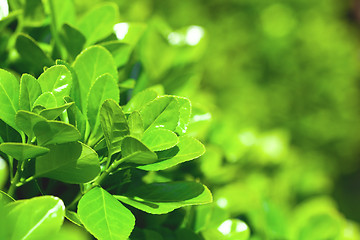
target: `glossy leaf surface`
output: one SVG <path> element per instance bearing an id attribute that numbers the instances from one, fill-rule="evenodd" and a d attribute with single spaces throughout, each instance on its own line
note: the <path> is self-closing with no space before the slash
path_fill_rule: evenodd
<path id="1" fill-rule="evenodd" d="M 0 119 L 1 119 L 7 124 L 15 129 L 18 129 L 16 125 L 15 124 L 15 116 L 17 111 L 19 107 L 19 84 L 17 79 L 10 73 L 2 69 L 0 69 L 0 110 L 1 108 L 0 115 Z"/>
<path id="2" fill-rule="evenodd" d="M 58 144 L 72 142 L 79 140 L 81 136 L 79 132 L 76 128 L 69 124 L 64 123 L 64 122 L 57 121 L 53 121 L 47 120 L 49 121 L 42 121 L 35 124 L 33 128 L 34 133 L 37 138 L 38 142 L 39 145 L 43 145 Z"/>
<path id="3" fill-rule="evenodd" d="M 143 170 L 152 171 L 157 171 L 166 169 L 174 166 L 183 162 L 191 160 L 199 157 L 205 153 L 205 147 L 197 140 L 191 137 L 184 136 L 179 137 L 179 142 L 176 146 L 172 148 L 158 153 L 158 161 L 154 163 L 143 166 L 136 167 Z"/>
<path id="4" fill-rule="evenodd" d="M 78 214 L 86 229 L 98 239 L 103 240 L 127 240 L 135 224 L 135 219 L 131 212 L 105 190 L 97 187 L 91 190 L 82 197 L 78 205 Z"/>
<path id="5" fill-rule="evenodd" d="M 35 175 L 38 177 L 45 177 L 58 180 L 63 182 L 76 184 L 77 183 L 85 183 L 90 181 L 96 177 L 100 171 L 99 161 L 96 152 L 86 145 L 79 142 L 72 142 L 63 144 L 49 145 L 50 152 L 47 154 L 36 159 L 35 170 Z"/>
<path id="6" fill-rule="evenodd" d="M 20 200 L 9 204 L 4 208 L 8 211 L 6 218 L 9 234 L 7 239 L 30 239 L 34 240 L 41 239 L 46 239 L 53 234 L 59 231 L 64 219 L 65 207 L 61 199 L 51 196 L 42 196 L 24 200 Z"/>
<path id="7" fill-rule="evenodd" d="M 155 162 L 157 159 L 157 155 L 146 146 L 140 141 L 134 137 L 128 136 L 123 139 L 121 147 L 122 149 L 122 158 L 126 158 L 126 162 L 129 162 L 144 165 L 142 164 L 147 164 Z"/>
<path id="8" fill-rule="evenodd" d="M 145 131 L 152 129 L 159 128 L 164 128 L 173 131 L 175 130 L 178 124 L 179 120 L 179 106 L 178 102 L 174 97 L 170 96 L 163 96 L 157 98 L 149 103 L 145 106 L 143 108 L 140 112 L 143 120 L 144 126 Z"/>
<path id="9" fill-rule="evenodd" d="M 64 102 L 63 98 L 66 96 L 69 96 L 72 84 L 72 78 L 71 73 L 65 66 L 61 65 L 56 65 L 47 69 L 42 73 L 38 79 L 38 81 L 41 87 L 43 93 L 44 92 L 49 92 L 53 93 L 56 99 L 57 103 L 57 105 L 62 105 Z"/>
<path id="10" fill-rule="evenodd" d="M 24 110 L 31 111 L 33 108 L 35 100 L 40 96 L 42 92 L 39 84 L 36 79 L 32 76 L 28 74 L 24 74 L 21 76 L 20 83 L 20 89 L 19 108 L 20 110 Z"/>
<path id="11" fill-rule="evenodd" d="M 110 156 L 115 153 L 121 151 L 121 142 L 125 136 L 129 135 L 129 129 L 125 115 L 122 110 L 120 106 L 113 100 L 106 100 L 103 104 L 100 111 L 100 118 L 101 126 L 103 130 L 106 143 L 108 150 Z"/>
<path id="12" fill-rule="evenodd" d="M 21 161 L 39 156 L 43 155 L 49 152 L 49 149 L 44 147 L 29 144 L 19 143 L 14 143 L 6 142 L 8 143 L 4 143 L 0 144 L 0 151 L 1 151 L 11 156 L 17 160 Z"/>
<path id="13" fill-rule="evenodd" d="M 106 73 L 110 74 L 113 78 L 117 80 L 117 69 L 111 54 L 104 48 L 99 46 L 93 46 L 86 49 L 79 54 L 75 60 L 73 67 L 76 73 L 77 77 L 77 83 L 73 83 L 79 86 L 78 90 L 80 93 L 80 99 L 74 98 L 75 102 L 81 102 L 81 109 L 83 113 L 87 113 L 87 101 L 90 88 L 98 77 Z"/>
<path id="14" fill-rule="evenodd" d="M 166 129 L 159 128 L 157 129 L 153 129 L 145 132 L 142 139 L 142 142 L 153 151 L 161 151 L 174 147 L 179 141 L 177 135 L 171 131 Z"/>
<path id="15" fill-rule="evenodd" d="M 191 103 L 188 98 L 178 97 L 177 98 L 179 105 L 179 111 L 180 113 L 178 126 L 176 128 L 176 132 L 181 135 L 182 134 L 186 133 L 187 127 L 189 123 L 191 114 Z"/>
<path id="16" fill-rule="evenodd" d="M 195 205 L 209 203 L 212 201 L 212 196 L 207 187 L 199 183 L 193 182 L 166 182 L 162 183 L 153 183 L 133 188 L 122 196 L 116 196 L 116 198 L 123 202 L 148 213 L 157 214 L 162 214 L 167 213 L 181 207 L 189 205 Z"/>

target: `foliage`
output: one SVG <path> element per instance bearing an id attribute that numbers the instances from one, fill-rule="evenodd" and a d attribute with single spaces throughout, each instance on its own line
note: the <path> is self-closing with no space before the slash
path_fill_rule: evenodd
<path id="1" fill-rule="evenodd" d="M 172 172 L 181 163 L 195 159 L 204 154 L 205 148 L 200 142 L 186 133 L 189 126 L 192 106 L 188 98 L 164 94 L 160 86 L 146 89 L 133 79 L 144 71 L 138 69 L 140 51 L 137 43 L 147 26 L 136 25 L 130 29 L 128 38 L 117 38 L 113 28 L 119 21 L 117 4 L 103 3 L 78 16 L 73 1 L 9 1 L 11 11 L 0 19 L 2 43 L 0 67 L 1 126 L 0 130 L 1 178 L 0 186 L 8 192 L 0 191 L 1 239 L 43 239 L 51 236 L 55 239 L 70 239 L 79 237 L 76 225 L 100 239 L 136 239 L 136 236 L 156 231 L 158 235 L 171 231 L 162 224 L 155 225 L 151 219 L 145 227 L 142 219 L 151 218 L 146 213 L 159 215 L 172 212 L 176 214 L 193 211 L 191 205 L 205 204 L 213 201 L 209 189 L 194 179 L 157 176 L 157 172 Z M 183 226 L 185 233 L 197 236 L 195 232 Z M 6 2 L 2 1 L 1 10 L 6 9 Z M 177 219 L 191 219 L 191 215 Z M 65 231 L 70 225 L 75 230 Z M 175 210 L 187 206 L 184 210 Z M 179 235 L 173 239 L 181 239 Z"/>

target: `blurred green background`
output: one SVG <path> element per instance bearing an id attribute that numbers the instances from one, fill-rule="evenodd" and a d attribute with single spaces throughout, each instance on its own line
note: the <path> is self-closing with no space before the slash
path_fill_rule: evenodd
<path id="1" fill-rule="evenodd" d="M 360 0 L 184 0 L 180 1 L 140 0 L 87 1 L 73 0 L 79 18 L 95 6 L 104 2 L 115 2 L 119 9 L 119 22 L 114 29 L 114 33 L 104 40 L 119 39 L 129 43 L 134 50 L 128 63 L 119 70 L 123 79 L 134 78 L 136 82 L 133 94 L 154 85 L 156 90 L 162 91 L 158 84 L 163 85 L 165 93 L 189 97 L 193 104 L 192 122 L 187 130 L 206 144 L 207 153 L 198 160 L 185 164 L 180 168 L 152 178 L 165 180 L 169 175 L 173 179 L 199 180 L 209 186 L 214 196 L 214 204 L 193 208 L 192 229 L 206 240 L 219 239 L 247 239 L 245 228 L 249 227 L 252 239 L 315 239 L 360 239 L 360 124 L 359 59 Z M 33 21 L 28 33 L 38 41 L 46 42 L 47 36 L 41 35 L 48 18 L 42 17 L 43 8 L 27 17 Z M 24 0 L 9 1 L 10 8 L 18 5 Z M 11 63 L 9 67 L 26 73 L 25 67 L 19 70 Z M 0 54 L 5 51 L 4 46 L 0 46 Z M 53 50 L 52 55 L 55 59 L 58 53 Z M 0 58 L 0 66 L 7 66 Z"/>

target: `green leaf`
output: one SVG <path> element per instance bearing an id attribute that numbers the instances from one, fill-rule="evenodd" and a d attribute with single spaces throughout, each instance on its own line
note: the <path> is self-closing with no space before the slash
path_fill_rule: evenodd
<path id="1" fill-rule="evenodd" d="M 33 139 L 34 135 L 33 129 L 36 124 L 43 121 L 46 121 L 46 118 L 32 112 L 24 111 L 25 110 L 21 110 L 17 112 L 15 121 L 18 128 L 22 130 L 30 139 Z"/>
<path id="2" fill-rule="evenodd" d="M 114 196 L 119 200 L 143 211 L 153 214 L 162 214 L 167 213 L 184 206 L 204 204 L 212 202 L 212 197 L 211 193 L 207 187 L 199 183 L 193 182 L 166 182 L 162 183 L 152 183 L 133 188 L 122 196 Z"/>
<path id="3" fill-rule="evenodd" d="M 78 205 L 78 214 L 86 229 L 98 239 L 103 240 L 127 240 L 135 224 L 135 218 L 130 211 L 105 190 L 97 187 L 91 190 L 82 197 Z"/>
<path id="4" fill-rule="evenodd" d="M 112 55 L 114 59 L 116 66 L 119 68 L 123 66 L 128 62 L 133 49 L 134 48 L 130 45 L 119 41 L 111 41 L 103 43 L 102 42 L 101 46 L 105 47 Z"/>
<path id="5" fill-rule="evenodd" d="M 128 136 L 123 139 L 121 147 L 122 151 L 122 158 L 126 158 L 126 162 L 128 162 L 138 164 L 148 164 L 157 161 L 157 155 L 146 146 L 140 141 L 130 136 Z"/>
<path id="6" fill-rule="evenodd" d="M 125 136 L 129 135 L 129 129 L 125 115 L 122 110 L 120 106 L 114 100 L 110 99 L 104 102 L 101 108 L 100 113 L 100 119 L 101 125 L 104 135 L 109 154 L 109 156 L 120 151 L 121 151 L 121 145 L 122 141 Z"/>
<path id="7" fill-rule="evenodd" d="M 47 69 L 42 73 L 38 79 L 38 81 L 41 87 L 43 93 L 44 92 L 49 92 L 53 93 L 56 99 L 57 103 L 57 105 L 60 105 L 64 103 L 63 97 L 71 95 L 70 94 L 70 92 L 72 84 L 72 78 L 71 73 L 65 66 L 61 65 L 56 65 Z"/>
<path id="8" fill-rule="evenodd" d="M 52 14 L 51 15 L 53 23 L 55 26 L 56 30 L 58 30 L 62 27 L 64 23 L 68 23 L 72 24 L 75 23 L 76 17 L 76 13 L 74 3 L 74 1 L 70 0 L 49 0 L 49 6 L 50 4 Z M 76 41 L 76 38 L 72 40 Z"/>
<path id="9" fill-rule="evenodd" d="M 142 142 L 150 149 L 153 151 L 161 151 L 174 147 L 179 141 L 177 135 L 171 131 L 166 129 L 159 128 L 157 129 L 153 129 L 145 132 L 142 138 Z"/>
<path id="10" fill-rule="evenodd" d="M 46 239 L 50 236 L 59 231 L 64 219 L 65 207 L 61 199 L 51 196 L 42 196 L 24 200 L 20 200 L 9 204 L 5 206 L 7 213 L 5 217 L 7 223 L 9 236 L 6 239 Z"/>
<path id="11" fill-rule="evenodd" d="M 75 59 L 78 54 L 82 51 L 86 40 L 85 36 L 77 29 L 74 27 L 68 24 L 64 24 L 61 29 L 60 36 L 62 42 L 72 59 Z"/>
<path id="12" fill-rule="evenodd" d="M 4 189 L 2 188 L 7 184 L 8 178 L 9 169 L 8 168 L 7 163 L 4 159 L 0 157 L 0 189 Z M 1 200 L 0 198 L 0 202 L 1 204 Z M 1 190 L 0 192 L 1 194 Z M 0 197 L 1 199 L 1 195 Z"/>
<path id="13" fill-rule="evenodd" d="M 73 223 L 79 226 L 83 226 L 79 217 L 77 213 L 69 210 L 66 210 L 65 215 L 66 219 L 67 219 Z"/>
<path id="14" fill-rule="evenodd" d="M 13 128 L 18 129 L 15 123 L 15 115 L 19 108 L 19 83 L 17 79 L 10 73 L 0 68 L 0 110 L 1 108 L 0 115 L 0 119 Z"/>
<path id="15" fill-rule="evenodd" d="M 116 83 L 112 76 L 108 74 L 104 74 L 98 78 L 92 86 L 89 93 L 88 98 L 88 106 L 87 111 L 88 109 L 87 115 L 88 119 L 91 129 L 91 134 L 88 143 L 91 146 L 100 140 L 103 133 L 100 124 L 100 109 L 104 101 L 108 99 L 112 99 L 119 103 L 119 97 L 120 93 Z"/>
<path id="16" fill-rule="evenodd" d="M 88 46 L 108 36 L 113 32 L 113 28 L 118 18 L 118 9 L 116 4 L 112 3 L 106 3 L 94 8 L 85 14 L 80 21 L 78 26 L 80 31 L 83 33 L 86 38 L 86 45 Z"/>
<path id="17" fill-rule="evenodd" d="M 35 70 L 35 71 L 40 72 L 44 66 L 50 67 L 50 66 L 54 64 L 53 60 L 49 57 L 47 55 L 39 46 L 34 39 L 27 35 L 22 33 L 20 33 L 16 39 L 16 44 L 15 46 L 22 59 L 23 59 L 36 69 Z"/>
<path id="18" fill-rule="evenodd" d="M 131 98 L 129 102 L 124 107 L 124 111 L 128 113 L 130 113 L 134 111 L 140 111 L 145 105 L 153 100 L 157 97 L 157 93 L 155 91 L 151 90 L 148 89 L 141 92 L 140 92 Z"/>
<path id="19" fill-rule="evenodd" d="M 144 126 L 145 131 L 156 128 L 164 128 L 173 131 L 175 130 L 178 124 L 179 120 L 179 106 L 178 102 L 175 97 L 169 96 L 161 96 L 163 97 L 158 97 L 152 101 L 147 104 L 140 112 L 143 120 Z"/>
<path id="20" fill-rule="evenodd" d="M 70 106 L 67 111 L 69 120 L 69 123 L 76 127 L 79 131 L 81 133 L 82 139 L 85 137 L 86 127 L 87 122 L 85 117 L 77 106 L 78 105 L 74 104 Z M 69 103 L 73 103 L 74 102 L 71 98 L 67 97 L 65 97 L 65 101 Z"/>
<path id="21" fill-rule="evenodd" d="M 0 32 L 11 23 L 17 19 L 20 14 L 21 16 L 22 11 L 20 10 L 15 10 L 17 11 L 13 11 L 9 13 L 10 14 L 6 16 L 1 18 L 0 23 Z"/>
<path id="22" fill-rule="evenodd" d="M 138 23 L 133 22 L 129 23 L 125 22 L 120 22 L 122 23 L 117 23 L 114 27 L 114 31 L 116 35 L 117 39 L 119 39 L 122 43 L 126 43 L 132 46 L 133 47 L 137 44 L 139 40 L 142 36 L 147 27 L 147 25 L 143 23 L 138 22 Z"/>
<path id="23" fill-rule="evenodd" d="M 46 120 L 48 121 L 41 121 L 35 124 L 33 128 L 34 133 L 37 138 L 38 144 L 41 145 L 59 144 L 78 141 L 81 137 L 81 136 L 78 130 L 73 126 L 69 124 L 63 123 L 65 122 Z"/>
<path id="24" fill-rule="evenodd" d="M 34 110 L 37 106 L 41 106 L 45 108 L 53 108 L 57 107 L 57 102 L 56 98 L 54 94 L 50 92 L 44 92 L 36 99 L 33 105 L 33 107 L 32 111 L 34 111 Z"/>
<path id="25" fill-rule="evenodd" d="M 41 111 L 40 110 L 40 115 L 44 117 L 49 120 L 53 120 L 57 118 L 59 116 L 66 110 L 74 104 L 73 102 L 71 103 L 67 103 L 61 106 L 54 108 L 45 109 Z"/>
<path id="26" fill-rule="evenodd" d="M 191 111 L 191 103 L 189 100 L 189 99 L 182 97 L 176 97 L 176 98 L 178 101 L 180 109 L 179 110 L 180 114 L 178 126 L 176 128 L 175 132 L 181 135 L 185 133 L 186 133 L 187 127 L 190 121 Z"/>
<path id="27" fill-rule="evenodd" d="M 79 142 L 72 142 L 63 144 L 49 145 L 50 152 L 43 156 L 37 158 L 35 164 L 35 177 L 45 177 L 73 184 L 89 182 L 95 178 L 100 171 L 100 166 L 98 157 L 95 151 L 86 145 Z"/>
<path id="28" fill-rule="evenodd" d="M 130 135 L 136 138 L 141 139 L 143 135 L 144 129 L 143 125 L 143 121 L 139 112 L 135 111 L 131 113 L 128 118 L 128 124 L 130 132 Z"/>
<path id="29" fill-rule="evenodd" d="M 15 201 L 11 196 L 4 192 L 0 190 L 0 205 L 5 205 L 12 202 L 16 202 Z"/>
<path id="30" fill-rule="evenodd" d="M 90 88 L 98 77 L 106 73 L 110 74 L 113 78 L 117 80 L 118 76 L 116 66 L 112 57 L 110 53 L 104 48 L 100 46 L 93 46 L 86 49 L 79 54 L 75 60 L 73 67 L 76 73 L 78 82 L 74 85 L 78 84 L 79 88 L 78 90 L 80 93 L 80 99 L 74 98 L 75 102 L 81 101 L 81 109 L 80 109 L 83 113 L 87 113 L 87 104 L 88 96 Z"/>
<path id="31" fill-rule="evenodd" d="M 35 101 L 41 94 L 42 93 L 40 85 L 34 77 L 28 74 L 24 74 L 21 76 L 20 83 L 20 89 L 19 108 L 20 110 L 24 110 L 31 111 L 33 108 Z"/>
<path id="32" fill-rule="evenodd" d="M 44 109 L 39 112 L 39 114 L 49 120 L 54 120 L 67 110 L 69 108 L 73 105 L 75 105 L 75 103 L 73 102 L 69 103 L 67 103 L 61 106 L 54 108 Z"/>
<path id="33" fill-rule="evenodd" d="M 81 95 L 78 78 L 76 73 L 74 69 L 70 64 L 63 60 L 58 59 L 56 62 L 57 65 L 62 65 L 66 67 L 71 73 L 72 77 L 72 86 L 70 94 L 71 98 L 74 99 L 75 103 L 78 107 L 79 108 L 81 108 Z M 67 98 L 69 97 L 66 97 L 63 99 Z"/>
<path id="34" fill-rule="evenodd" d="M 191 137 L 185 136 L 179 136 L 179 143 L 174 147 L 165 151 L 158 152 L 158 161 L 154 163 L 142 166 L 136 167 L 143 170 L 152 171 L 157 171 L 166 169 L 172 167 L 176 165 L 199 157 L 205 153 L 205 147 L 197 140 Z"/>
<path id="35" fill-rule="evenodd" d="M 0 144 L 0 151 L 1 151 L 11 156 L 16 159 L 16 160 L 21 161 L 39 156 L 43 155 L 49 152 L 49 149 L 44 147 L 29 144 L 19 143 L 14 143 L 6 142 L 8 143 L 4 143 Z"/>
<path id="36" fill-rule="evenodd" d="M 3 121 L 0 118 L 0 143 L 3 142 L 20 142 L 22 141 L 20 133 L 8 125 Z"/>

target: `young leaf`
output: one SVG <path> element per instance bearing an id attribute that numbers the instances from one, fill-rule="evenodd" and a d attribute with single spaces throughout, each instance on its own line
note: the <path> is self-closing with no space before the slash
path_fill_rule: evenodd
<path id="1" fill-rule="evenodd" d="M 177 101 L 178 99 L 179 107 L 180 107 L 179 110 L 180 114 L 178 126 L 176 128 L 175 132 L 181 135 L 185 133 L 186 133 L 187 127 L 189 123 L 191 114 L 191 103 L 189 100 L 189 99 L 181 97 L 176 97 Z"/>
<path id="2" fill-rule="evenodd" d="M 117 6 L 113 3 L 105 3 L 91 10 L 83 16 L 79 23 L 79 30 L 83 33 L 86 38 L 86 45 L 88 46 L 104 38 L 109 35 L 113 32 L 113 27 L 117 21 L 118 15 L 118 10 Z"/>
<path id="3" fill-rule="evenodd" d="M 128 118 L 128 124 L 130 132 L 130 135 L 136 138 L 141 139 L 143 135 L 144 129 L 143 125 L 143 121 L 139 112 L 135 111 L 131 113 Z"/>
<path id="4" fill-rule="evenodd" d="M 20 110 L 24 110 L 31 111 L 33 108 L 35 100 L 40 96 L 42 92 L 39 84 L 36 79 L 32 76 L 28 74 L 24 74 L 21 76 L 20 83 L 20 89 L 19 108 Z"/>
<path id="5" fill-rule="evenodd" d="M 153 129 L 145 132 L 142 138 L 142 142 L 150 149 L 153 151 L 161 151 L 174 147 L 179 141 L 177 135 L 171 131 L 166 129 L 158 128 L 157 129 Z"/>
<path id="6" fill-rule="evenodd" d="M 95 151 L 86 145 L 79 142 L 72 142 L 63 144 L 49 145 L 50 152 L 43 156 L 37 158 L 35 164 L 35 177 L 45 177 L 73 184 L 84 183 L 88 182 L 95 178 L 100 171 L 100 166 L 98 157 Z"/>
<path id="7" fill-rule="evenodd" d="M 23 59 L 29 63 L 34 67 L 36 71 L 41 71 L 41 69 L 45 66 L 50 66 L 54 64 L 53 60 L 49 57 L 47 55 L 39 46 L 34 39 L 27 35 L 22 33 L 20 33 L 16 39 L 16 49 L 22 58 Z"/>
<path id="8" fill-rule="evenodd" d="M 66 220 L 67 219 L 73 223 L 79 226 L 83 226 L 79 217 L 77 213 L 69 210 L 66 210 L 65 213 Z"/>
<path id="9" fill-rule="evenodd" d="M 41 145 L 59 144 L 78 141 L 81 137 L 80 133 L 79 132 L 76 128 L 69 124 L 63 123 L 65 122 L 46 120 L 48 121 L 42 121 L 35 124 L 33 128 L 34 133 L 37 138 L 38 144 Z"/>
<path id="10" fill-rule="evenodd" d="M 33 105 L 34 106 L 32 110 L 33 111 L 38 106 L 40 106 L 46 108 L 53 108 L 57 107 L 57 101 L 55 95 L 51 92 L 44 92 L 36 99 Z"/>
<path id="11" fill-rule="evenodd" d="M 18 128 L 24 132 L 30 139 L 33 139 L 34 135 L 33 129 L 35 125 L 39 122 L 46 121 L 46 118 L 32 112 L 30 112 L 21 110 L 17 112 L 15 121 Z"/>
<path id="12" fill-rule="evenodd" d="M 129 129 L 125 115 L 122 110 L 120 106 L 113 100 L 109 99 L 104 102 L 101 108 L 100 113 L 100 119 L 101 125 L 104 135 L 109 154 L 109 156 L 120 151 L 121 151 L 121 142 L 125 136 L 129 135 Z"/>
<path id="13" fill-rule="evenodd" d="M 17 111 L 19 107 L 19 84 L 17 79 L 10 73 L 0 68 L 0 119 L 10 126 L 16 130 L 18 129 L 15 123 L 15 116 Z"/>
<path id="14" fill-rule="evenodd" d="M 73 102 L 71 103 L 67 103 L 61 106 L 54 108 L 45 109 L 41 111 L 40 112 L 39 114 L 49 120 L 54 120 L 59 116 L 66 110 L 74 104 Z"/>
<path id="15" fill-rule="evenodd" d="M 29 144 L 19 143 L 14 143 L 6 142 L 8 143 L 4 143 L 0 144 L 0 151 L 1 151 L 11 156 L 16 159 L 16 160 L 21 161 L 39 156 L 43 155 L 49 152 L 49 149 L 44 147 Z"/>
<path id="16" fill-rule="evenodd" d="M 133 188 L 122 196 L 114 196 L 119 200 L 143 211 L 153 214 L 162 214 L 167 213 L 184 206 L 204 204 L 212 202 L 212 197 L 211 193 L 207 187 L 197 182 L 165 182 L 163 183 L 153 183 Z"/>
<path id="17" fill-rule="evenodd" d="M 88 96 L 90 88 L 98 77 L 106 73 L 110 74 L 113 78 L 117 80 L 118 76 L 116 66 L 113 59 L 111 54 L 104 48 L 100 46 L 93 46 L 86 49 L 79 54 L 75 60 L 73 67 L 76 73 L 77 77 L 77 82 L 76 84 L 80 87 L 76 90 L 80 92 L 81 111 L 86 114 L 87 110 L 87 105 Z M 75 102 L 80 101 L 76 98 L 74 98 Z"/>
<path id="18" fill-rule="evenodd" d="M 88 97 L 88 110 L 87 115 L 88 119 L 91 129 L 91 134 L 88 142 L 91 147 L 93 143 L 96 143 L 100 139 L 102 135 L 102 131 L 100 125 L 100 110 L 101 106 L 106 99 L 112 99 L 119 103 L 119 97 L 120 93 L 116 83 L 112 76 L 108 74 L 104 74 L 97 79 L 91 88 Z"/>
<path id="19" fill-rule="evenodd" d="M 70 106 L 67 111 L 69 120 L 69 123 L 76 127 L 79 131 L 81 133 L 82 139 L 85 137 L 86 127 L 87 122 L 85 117 L 80 110 L 76 104 L 74 104 Z M 65 97 L 65 101 L 68 103 L 72 103 L 74 102 L 71 98 L 67 97 Z"/>
<path id="20" fill-rule="evenodd" d="M 103 240 L 127 240 L 135 224 L 135 218 L 132 213 L 104 189 L 98 187 L 92 189 L 81 198 L 78 205 L 78 214 L 86 229 L 98 239 Z"/>
<path id="21" fill-rule="evenodd" d="M 140 111 L 145 105 L 153 100 L 157 97 L 157 93 L 154 91 L 149 89 L 141 92 L 140 92 L 131 98 L 129 102 L 124 106 L 124 111 L 128 113 L 130 113 L 134 111 Z"/>
<path id="22" fill-rule="evenodd" d="M 142 166 L 136 167 L 143 170 L 152 171 L 157 171 L 166 169 L 174 166 L 183 162 L 191 160 L 199 157 L 205 153 L 205 147 L 197 140 L 191 137 L 185 136 L 181 136 L 179 139 L 179 143 L 174 147 L 166 151 L 158 152 L 158 161 L 154 163 Z"/>
<path id="23" fill-rule="evenodd" d="M 60 34 L 60 37 L 67 51 L 73 60 L 74 59 L 77 58 L 76 57 L 82 50 L 86 41 L 85 37 L 79 30 L 72 26 L 68 24 L 64 24 L 62 27 Z"/>
<path id="24" fill-rule="evenodd" d="M 157 161 L 157 155 L 146 146 L 140 141 L 130 136 L 128 136 L 123 139 L 121 147 L 122 151 L 122 158 L 126 158 L 126 162 L 130 162 L 132 163 L 144 165 L 145 164 L 149 164 L 154 162 Z"/>
<path id="25" fill-rule="evenodd" d="M 179 120 L 179 106 L 178 102 L 175 97 L 169 96 L 163 96 L 157 98 L 149 103 L 145 106 L 144 106 L 140 112 L 143 120 L 144 126 L 145 131 L 156 128 L 164 128 L 173 131 L 175 130 L 178 124 Z"/>
<path id="26" fill-rule="evenodd" d="M 63 98 L 70 95 L 70 92 L 72 84 L 72 78 L 71 73 L 65 66 L 61 65 L 56 65 L 47 69 L 42 73 L 38 79 L 38 81 L 41 87 L 43 93 L 47 92 L 51 92 L 55 96 L 57 103 L 57 105 L 62 105 L 64 102 Z"/>
<path id="27" fill-rule="evenodd" d="M 65 208 L 64 204 L 61 199 L 51 196 L 42 196 L 24 200 L 20 200 L 6 205 L 5 208 L 8 211 L 5 217 L 8 229 L 8 235 L 6 239 L 45 239 L 60 230 L 60 228 L 63 223 Z"/>

